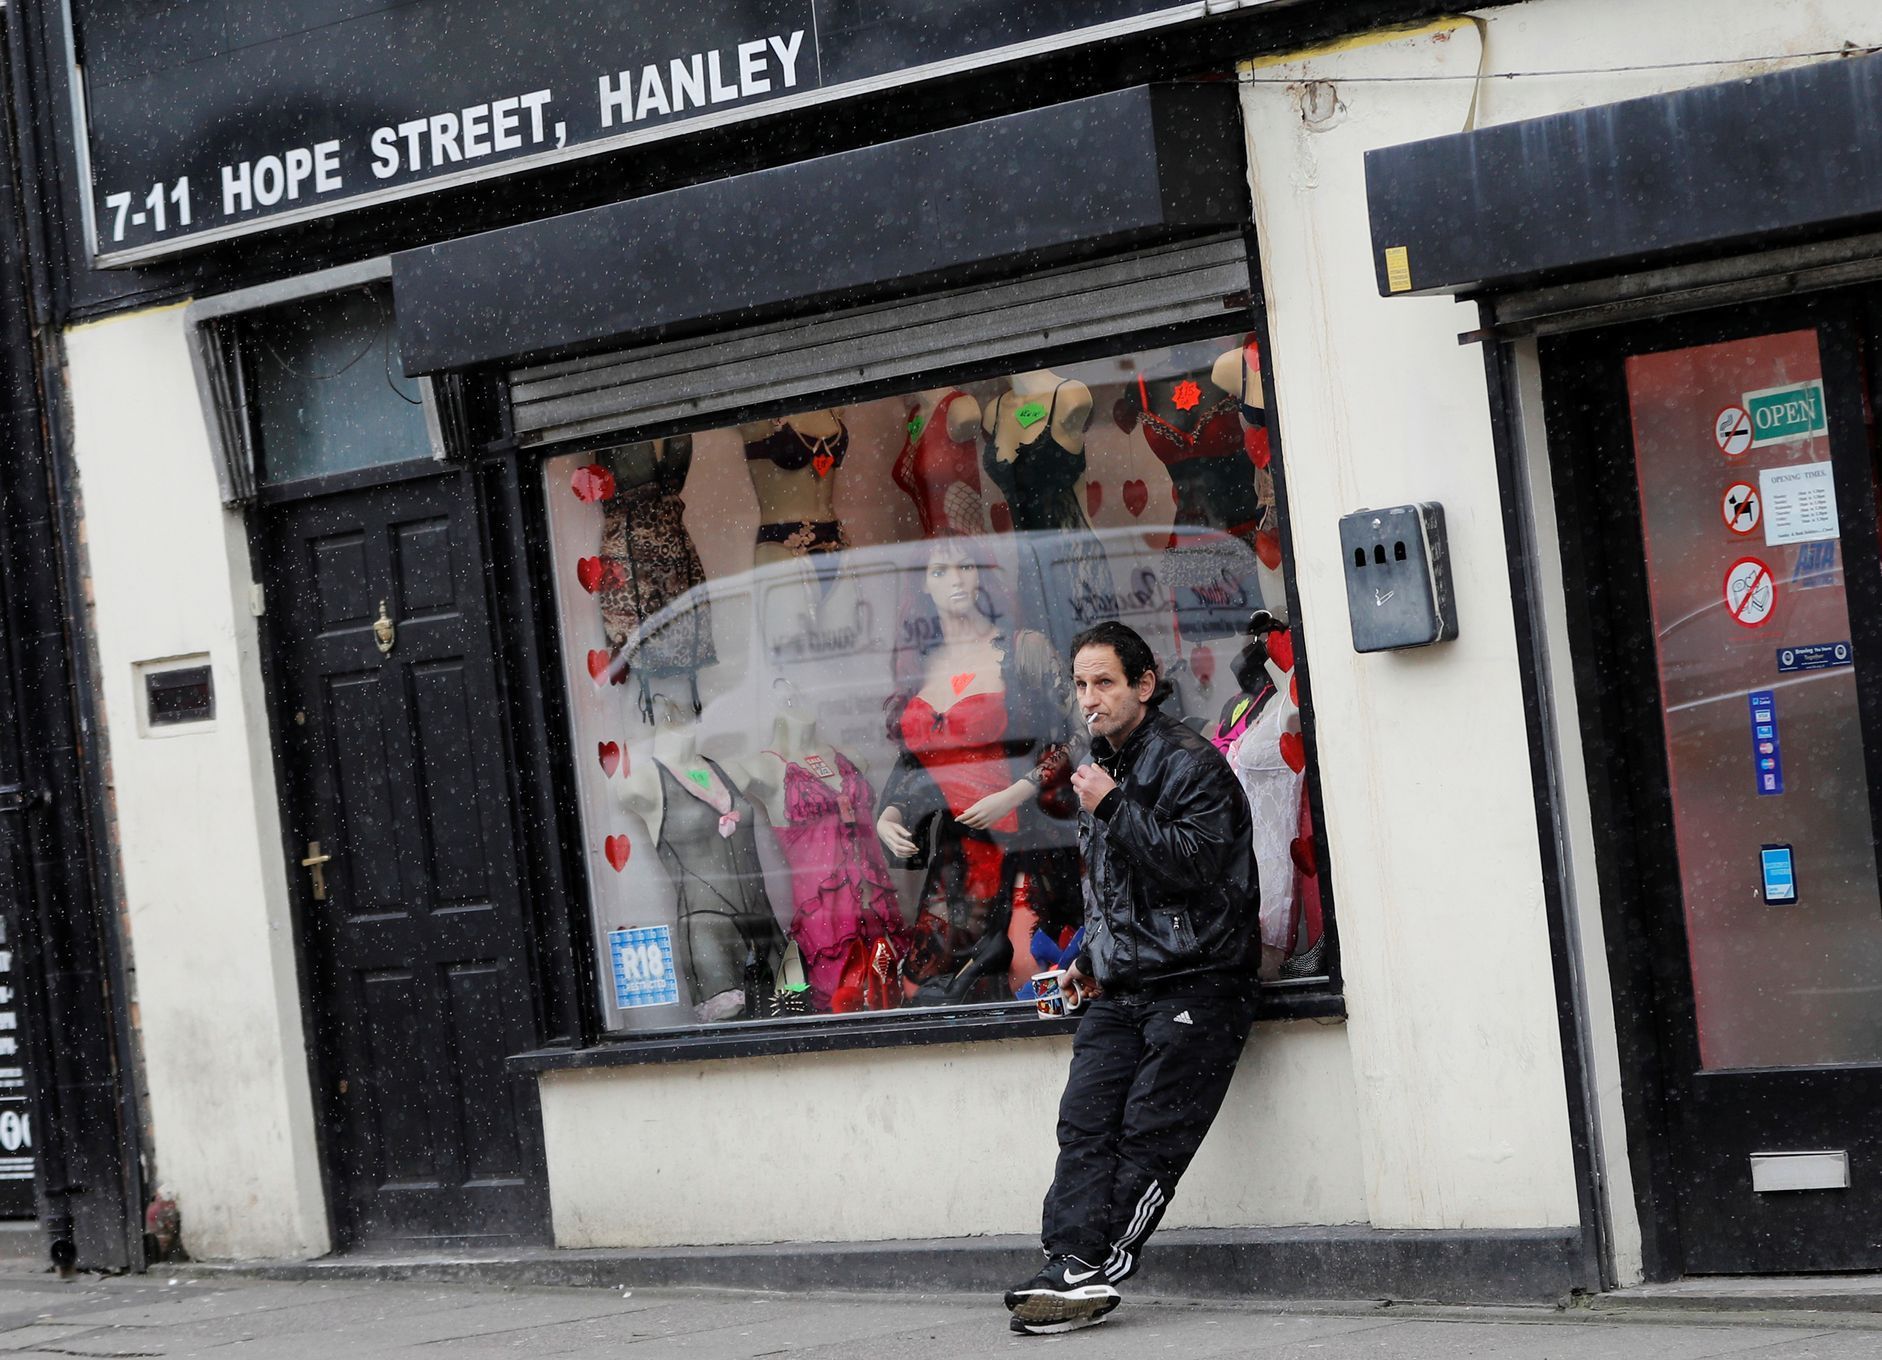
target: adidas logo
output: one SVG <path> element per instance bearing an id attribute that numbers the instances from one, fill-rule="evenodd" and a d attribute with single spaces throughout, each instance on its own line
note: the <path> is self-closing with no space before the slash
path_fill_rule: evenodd
<path id="1" fill-rule="evenodd" d="M 1173 1023 L 1188 1025 L 1193 1025 L 1193 1021 L 1189 1012 L 1186 1010 L 1174 1017 Z"/>

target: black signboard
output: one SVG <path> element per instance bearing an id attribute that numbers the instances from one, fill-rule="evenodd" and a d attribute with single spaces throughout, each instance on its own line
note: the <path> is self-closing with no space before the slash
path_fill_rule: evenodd
<path id="1" fill-rule="evenodd" d="M 1204 0 L 539 0 L 74 0 L 74 53 L 83 78 L 96 257 L 104 264 L 126 264 L 167 254 L 188 243 L 216 239 L 812 102 L 1202 16 Z"/>

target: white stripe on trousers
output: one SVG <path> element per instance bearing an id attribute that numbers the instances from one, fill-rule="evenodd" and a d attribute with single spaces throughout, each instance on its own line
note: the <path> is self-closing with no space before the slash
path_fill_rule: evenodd
<path id="1" fill-rule="evenodd" d="M 1159 1184 L 1153 1181 L 1141 1197 L 1129 1226 L 1114 1246 L 1104 1265 L 1104 1269 L 1107 1279 L 1116 1279 L 1129 1271 L 1133 1258 L 1130 1248 L 1135 1246 L 1146 1232 L 1150 1218 L 1165 1201 Z"/>

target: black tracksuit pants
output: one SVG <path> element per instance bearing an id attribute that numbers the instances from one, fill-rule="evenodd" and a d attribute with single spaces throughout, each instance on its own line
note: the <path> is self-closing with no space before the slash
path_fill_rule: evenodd
<path id="1" fill-rule="evenodd" d="M 1059 1153 L 1054 1181 L 1044 1203 L 1042 1239 L 1048 1254 L 1069 1253 L 1103 1269 L 1109 1282 L 1116 1283 L 1134 1273 L 1140 1248 L 1160 1221 L 1177 1184 L 1198 1149 L 1224 1099 L 1252 1023 L 1253 1002 L 1239 997 L 1156 998 L 1120 996 L 1094 999 L 1075 1033 L 1073 1056 L 1058 1121 Z"/>

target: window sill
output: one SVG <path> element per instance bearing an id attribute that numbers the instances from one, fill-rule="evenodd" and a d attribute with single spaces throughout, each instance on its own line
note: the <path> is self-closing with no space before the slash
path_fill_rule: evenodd
<path id="1" fill-rule="evenodd" d="M 588 1047 L 546 1048 L 514 1055 L 506 1060 L 512 1072 L 542 1072 L 650 1064 L 1002 1040 L 1072 1033 L 1076 1019 L 1042 1019 L 1031 1011 L 1016 1007 L 999 1011 L 980 1008 L 955 1012 L 939 1008 L 899 1011 L 842 1022 L 822 1018 L 720 1027 L 640 1037 L 612 1035 Z M 1264 991 L 1257 1005 L 1257 1022 L 1345 1018 L 1344 996 L 1323 987 Z"/>

